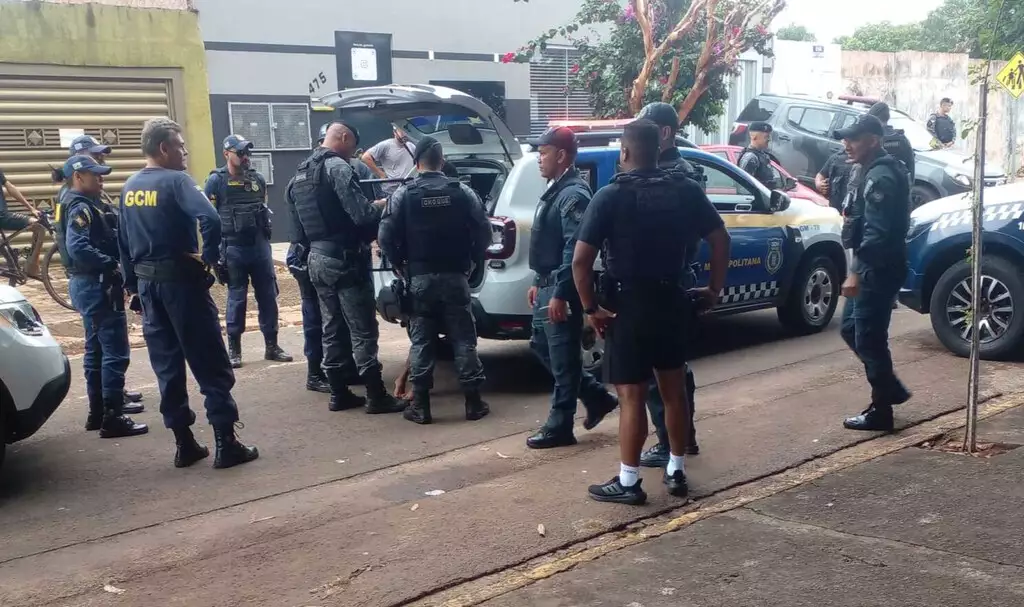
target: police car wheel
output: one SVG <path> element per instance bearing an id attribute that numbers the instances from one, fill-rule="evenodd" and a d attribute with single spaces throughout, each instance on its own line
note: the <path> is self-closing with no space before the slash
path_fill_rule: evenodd
<path id="1" fill-rule="evenodd" d="M 916 209 L 918 207 L 939 197 L 937 192 L 929 186 L 921 184 L 915 184 L 911 190 L 911 196 L 912 208 Z"/>
<path id="2" fill-rule="evenodd" d="M 840 282 L 837 266 L 831 258 L 821 255 L 803 261 L 795 274 L 790 292 L 784 304 L 778 308 L 778 316 L 781 323 L 792 331 L 802 334 L 810 334 L 820 332 L 831 322 L 837 307 L 840 294 Z"/>
<path id="3" fill-rule="evenodd" d="M 1024 302 L 1024 280 L 1013 262 L 995 255 L 983 257 L 981 310 L 978 316 L 981 359 L 998 360 L 1013 356 L 1024 343 L 1024 313 L 1015 309 Z M 958 356 L 966 357 L 970 355 L 972 285 L 970 262 L 961 260 L 945 271 L 935 284 L 930 301 L 930 315 L 933 329 L 944 346 Z"/>
<path id="4" fill-rule="evenodd" d="M 603 338 L 599 336 L 593 328 L 588 325 L 584 327 L 581 342 L 583 369 L 601 381 L 602 376 L 603 358 L 605 343 Z"/>

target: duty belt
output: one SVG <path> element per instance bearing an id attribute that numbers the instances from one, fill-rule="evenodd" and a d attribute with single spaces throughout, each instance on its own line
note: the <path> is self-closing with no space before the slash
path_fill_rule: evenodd
<path id="1" fill-rule="evenodd" d="M 209 274 L 203 265 L 192 259 L 176 260 L 142 261 L 134 264 L 134 271 L 138 278 L 158 283 L 165 282 L 190 281 L 205 282 Z"/>

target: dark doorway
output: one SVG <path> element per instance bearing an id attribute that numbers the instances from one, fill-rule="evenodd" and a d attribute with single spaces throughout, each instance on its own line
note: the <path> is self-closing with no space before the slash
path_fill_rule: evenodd
<path id="1" fill-rule="evenodd" d="M 429 84 L 455 89 L 473 96 L 479 99 L 492 108 L 502 121 L 506 121 L 505 96 L 505 83 L 501 81 L 453 81 L 431 80 Z"/>

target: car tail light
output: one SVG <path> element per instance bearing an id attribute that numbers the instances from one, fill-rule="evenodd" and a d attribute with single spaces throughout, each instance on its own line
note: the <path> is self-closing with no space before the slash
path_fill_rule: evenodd
<path id="1" fill-rule="evenodd" d="M 486 258 L 490 260 L 504 260 L 509 258 L 514 254 L 517 235 L 517 228 L 515 223 L 512 219 L 505 217 L 492 217 L 490 221 L 492 229 L 492 245 L 487 249 Z"/>
<path id="2" fill-rule="evenodd" d="M 747 125 L 742 123 L 735 123 L 734 126 L 733 135 L 740 135 L 746 133 L 747 129 Z"/>
<path id="3" fill-rule="evenodd" d="M 26 301 L 17 302 L 0 305 L 0 318 L 25 335 L 36 336 L 42 335 L 44 327 L 41 317 L 36 309 Z"/>

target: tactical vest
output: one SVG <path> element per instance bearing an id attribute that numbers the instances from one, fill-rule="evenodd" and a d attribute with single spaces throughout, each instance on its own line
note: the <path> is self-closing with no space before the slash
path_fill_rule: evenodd
<path id="1" fill-rule="evenodd" d="M 60 254 L 60 261 L 66 270 L 72 270 L 71 262 L 66 247 L 67 221 L 67 208 L 68 194 L 70 190 L 69 186 L 65 183 L 61 187 L 56 197 L 55 210 L 54 239 Z M 105 192 L 101 192 L 102 201 L 98 201 L 93 210 L 94 214 L 101 214 L 108 230 L 113 234 L 113 238 L 116 239 L 119 225 L 118 220 L 117 209 L 110 197 Z"/>
<path id="2" fill-rule="evenodd" d="M 243 177 L 236 177 L 229 174 L 225 166 L 212 172 L 220 174 L 220 188 L 216 195 L 220 198 L 215 201 L 221 223 L 224 242 L 228 245 L 252 245 L 267 226 L 265 199 L 266 194 L 259 182 L 254 171 L 247 171 Z"/>
<path id="3" fill-rule="evenodd" d="M 956 128 L 953 119 L 948 116 L 945 116 L 936 114 L 934 124 L 936 136 L 941 142 L 946 143 L 953 142 L 956 138 Z"/>
<path id="4" fill-rule="evenodd" d="M 772 170 L 770 157 L 762 150 L 747 147 L 740 153 L 740 160 L 745 154 L 750 153 L 754 154 L 758 160 L 758 167 L 752 176 L 764 185 L 772 189 L 777 188 L 778 184 L 775 181 L 775 176 Z"/>
<path id="5" fill-rule="evenodd" d="M 294 179 L 291 192 L 299 222 L 306 236 L 311 243 L 322 250 L 351 251 L 359 250 L 361 243 L 357 227 L 342 205 L 327 175 L 325 164 L 329 157 L 341 157 L 327 148 L 320 148 L 299 164 Z M 351 187 L 359 187 L 358 180 L 353 170 Z"/>
<path id="6" fill-rule="evenodd" d="M 914 178 L 912 168 L 914 160 L 914 153 L 908 142 L 905 143 L 904 135 L 902 130 L 888 129 L 882 140 L 882 147 L 887 153 L 902 164 L 904 173 L 908 176 L 908 180 L 912 183 Z"/>
<path id="7" fill-rule="evenodd" d="M 697 167 L 681 158 L 673 160 L 668 160 L 658 163 L 660 168 L 672 174 L 681 176 L 696 181 L 705 191 L 707 178 L 701 167 Z M 687 243 L 684 265 L 684 275 L 686 279 L 686 288 L 696 287 L 697 275 L 697 270 L 695 266 L 696 258 L 702 240 L 698 237 Z"/>
<path id="8" fill-rule="evenodd" d="M 407 190 L 407 195 L 402 208 L 405 215 L 407 253 L 410 274 L 441 273 L 461 273 L 469 271 L 472 260 L 472 244 L 469 237 L 470 204 L 477 204 L 464 193 L 458 180 L 447 179 L 444 185 L 432 185 L 418 178 Z"/>
<path id="9" fill-rule="evenodd" d="M 686 211 L 680 200 L 679 187 L 675 181 L 676 177 L 669 174 L 663 177 L 654 176 L 645 178 L 630 175 L 614 178 L 625 194 L 620 202 L 614 206 L 614 223 L 617 227 L 608 243 L 609 255 L 609 274 L 616 280 L 625 284 L 634 283 L 640 284 L 659 281 L 681 281 L 685 275 L 684 263 L 688 248 L 681 226 L 685 223 Z"/>
<path id="10" fill-rule="evenodd" d="M 864 235 L 866 201 L 864 192 L 867 180 L 866 176 L 873 167 L 883 165 L 890 169 L 896 179 L 897 190 L 894 194 L 895 200 L 904 200 L 908 203 L 902 206 L 902 210 L 906 217 L 906 225 L 898 232 L 905 234 L 909 228 L 909 212 L 910 185 L 906 178 L 906 168 L 904 164 L 888 154 L 882 154 L 865 167 L 859 165 L 855 168 L 854 176 L 851 180 L 847 200 L 843 208 L 844 223 L 842 229 L 841 236 L 844 248 L 856 250 L 860 248 Z M 896 212 L 892 209 L 887 209 L 888 212 Z"/>
<path id="11" fill-rule="evenodd" d="M 541 276 L 547 275 L 558 269 L 563 264 L 563 251 L 565 244 L 565 236 L 562 232 L 561 215 L 562 211 L 557 202 L 566 190 L 589 192 L 589 185 L 577 175 L 558 184 L 557 190 L 547 192 L 543 195 L 536 211 L 531 231 L 529 255 L 529 268 Z"/>
<path id="12" fill-rule="evenodd" d="M 115 258 L 119 257 L 116 231 L 111 221 L 117 218 L 106 204 L 93 200 L 88 206 L 92 216 L 92 220 L 89 226 L 89 240 L 100 251 Z M 75 200 L 68 190 L 63 192 L 62 203 L 62 212 L 55 228 L 55 232 L 62 263 L 69 273 L 90 272 L 96 272 L 95 268 L 77 268 L 67 251 L 66 245 L 67 223 L 71 208 L 70 203 Z"/>

